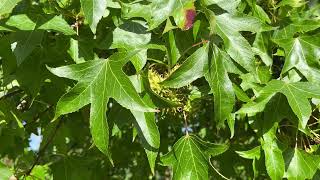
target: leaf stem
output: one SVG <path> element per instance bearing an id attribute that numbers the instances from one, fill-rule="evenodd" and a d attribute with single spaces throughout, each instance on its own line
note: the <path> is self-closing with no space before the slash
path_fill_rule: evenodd
<path id="1" fill-rule="evenodd" d="M 209 163 L 210 165 L 218 175 L 220 175 L 223 179 L 227 180 L 231 180 L 230 179 L 226 177 L 217 170 L 213 165 L 210 159 L 209 158 Z"/>

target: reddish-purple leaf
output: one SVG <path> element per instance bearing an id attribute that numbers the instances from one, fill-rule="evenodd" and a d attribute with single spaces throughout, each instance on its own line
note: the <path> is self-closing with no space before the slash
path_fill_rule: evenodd
<path id="1" fill-rule="evenodd" d="M 193 25 L 196 14 L 196 13 L 195 9 L 187 9 L 185 12 L 185 16 L 186 22 L 185 20 L 184 30 L 186 30 L 190 29 Z"/>

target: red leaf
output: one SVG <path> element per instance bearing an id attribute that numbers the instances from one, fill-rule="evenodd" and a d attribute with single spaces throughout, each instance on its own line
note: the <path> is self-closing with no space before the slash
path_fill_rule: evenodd
<path id="1" fill-rule="evenodd" d="M 187 11 L 186 9 L 185 17 L 186 21 L 185 22 L 184 29 L 186 30 L 190 29 L 193 25 L 196 14 L 196 13 L 195 9 L 188 9 Z"/>

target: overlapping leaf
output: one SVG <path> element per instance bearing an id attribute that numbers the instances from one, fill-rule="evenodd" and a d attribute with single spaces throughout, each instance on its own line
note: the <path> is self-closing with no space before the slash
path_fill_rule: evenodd
<path id="1" fill-rule="evenodd" d="M 10 13 L 12 10 L 21 0 L 3 0 L 1 1 L 0 2 L 0 16 L 4 14 Z"/>
<path id="2" fill-rule="evenodd" d="M 311 106 L 309 102 L 308 98 L 320 98 L 320 85 L 308 82 L 301 82 L 289 83 L 279 80 L 272 80 L 259 93 L 260 94 L 257 98 L 255 102 L 250 102 L 244 105 L 237 113 L 252 113 L 261 112 L 264 110 L 265 106 L 274 95 L 279 92 L 285 95 L 292 110 L 299 119 L 301 127 L 305 128 L 311 114 Z"/>
<path id="3" fill-rule="evenodd" d="M 146 31 L 147 30 L 147 26 L 143 22 L 137 21 L 132 21 L 130 22 L 126 22 L 120 26 L 116 28 L 113 32 L 113 40 L 111 46 L 111 48 L 117 48 L 124 49 L 128 51 L 131 51 L 139 47 L 147 45 L 151 40 L 151 34 Z M 137 70 L 139 71 L 143 68 L 147 61 L 147 49 L 143 49 L 134 56 L 132 57 L 131 61 Z"/>
<path id="4" fill-rule="evenodd" d="M 304 179 L 312 179 L 312 178 L 316 172 L 320 162 L 320 156 L 316 155 L 309 154 L 302 150 L 297 148 L 295 148 L 290 151 L 292 152 L 288 152 L 286 162 L 286 170 L 285 177 L 289 179 L 289 180 Z"/>
<path id="5" fill-rule="evenodd" d="M 43 30 L 51 30 L 62 33 L 66 35 L 73 35 L 76 33 L 61 16 L 47 16 L 43 17 L 41 16 L 37 16 L 33 17 L 34 19 L 29 18 L 26 14 L 20 14 L 12 16 L 6 21 L 6 25 L 16 28 L 23 31 L 19 31 L 14 34 L 12 39 L 13 43 L 12 49 L 16 57 L 17 64 L 20 65 L 32 52 L 37 46 L 41 44 L 42 39 L 43 35 Z"/>
<path id="6" fill-rule="evenodd" d="M 203 141 L 194 135 L 186 135 L 178 140 L 174 145 L 171 151 L 165 155 L 161 157 L 161 161 L 163 165 L 168 165 L 173 167 L 173 179 L 178 180 L 189 180 L 187 179 L 193 180 L 197 180 L 208 179 L 208 171 L 209 167 L 208 164 L 211 156 L 216 156 L 224 152 L 228 149 L 228 145 L 224 144 L 216 144 L 210 143 Z"/>
<path id="7" fill-rule="evenodd" d="M 57 118 L 61 115 L 73 112 L 90 103 L 91 103 L 90 118 L 90 127 L 95 145 L 105 154 L 109 155 L 108 151 L 109 131 L 106 116 L 107 103 L 109 98 L 113 98 L 123 106 L 129 109 L 139 111 L 154 111 L 154 109 L 146 104 L 139 96 L 129 79 L 122 70 L 122 66 L 128 61 L 128 59 L 138 52 L 133 53 L 117 53 L 113 55 L 106 60 L 96 60 L 83 63 L 55 68 L 48 68 L 51 72 L 58 76 L 67 78 L 79 81 L 69 92 L 62 96 L 57 105 L 55 118 Z"/>
<path id="8" fill-rule="evenodd" d="M 91 29 L 94 34 L 96 33 L 97 26 L 99 22 L 105 13 L 106 12 L 107 4 L 107 0 L 81 0 L 81 6 L 84 13 L 85 18 L 87 22 L 88 22 Z"/>
<path id="9" fill-rule="evenodd" d="M 215 24 L 211 26 L 215 27 L 214 31 L 223 39 L 225 48 L 227 52 L 230 56 L 232 58 L 243 67 L 250 72 L 254 71 L 255 67 L 254 54 L 249 43 L 240 33 L 240 31 L 248 31 L 258 33 L 267 30 L 271 29 L 264 24 L 260 20 L 256 18 L 251 16 L 247 16 L 231 15 L 226 13 L 212 17 L 212 13 L 207 13 L 208 19 L 215 18 Z"/>
<path id="10" fill-rule="evenodd" d="M 204 76 L 208 82 L 212 90 L 214 95 L 215 108 L 215 118 L 217 122 L 222 123 L 225 121 L 230 114 L 232 112 L 235 100 L 235 97 L 233 89 L 232 84 L 228 76 L 225 66 L 226 61 L 229 61 L 225 57 L 216 46 L 213 47 L 212 58 L 209 62 L 208 59 L 208 45 L 204 45 L 204 46 L 200 48 L 189 57 L 185 61 L 176 71 L 172 73 L 170 77 L 166 79 L 163 83 L 166 86 L 178 88 L 189 84 L 195 80 L 199 78 Z"/>
<path id="11" fill-rule="evenodd" d="M 286 55 L 286 60 L 281 73 L 283 74 L 289 71 L 290 69 L 295 68 L 297 69 L 310 81 L 318 82 L 320 79 L 319 59 L 320 49 L 320 37 L 317 35 L 313 36 L 305 36 L 289 39 L 281 39 L 275 40 L 280 46 L 284 48 Z"/>
<path id="12" fill-rule="evenodd" d="M 71 27 L 62 17 L 63 16 L 32 16 L 32 20 L 28 15 L 24 14 L 21 14 L 12 16 L 6 21 L 6 25 L 14 27 L 20 30 L 26 31 L 43 30 L 54 30 L 52 31 L 60 32 L 66 35 L 74 35 L 76 34 L 74 30 Z"/>
<path id="13" fill-rule="evenodd" d="M 167 19 L 171 16 L 173 16 L 178 27 L 184 30 L 188 29 L 192 27 L 194 18 L 196 14 L 194 4 L 194 0 L 177 1 L 175 0 L 165 0 L 161 1 L 154 1 L 147 5 L 137 3 L 129 4 L 124 4 L 122 11 L 125 17 L 129 18 L 136 17 L 141 17 L 148 21 L 150 31 L 151 30 L 157 27 Z"/>

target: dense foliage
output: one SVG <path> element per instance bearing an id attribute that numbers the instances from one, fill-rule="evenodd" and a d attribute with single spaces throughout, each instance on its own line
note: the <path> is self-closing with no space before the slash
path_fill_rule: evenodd
<path id="1" fill-rule="evenodd" d="M 0 0 L 0 179 L 55 179 L 59 180 L 144 179 L 290 179 L 320 179 L 320 136 L 319 132 L 320 98 L 320 3 L 316 0 L 202 0 Z M 35 139 L 42 140 L 38 148 Z"/>

